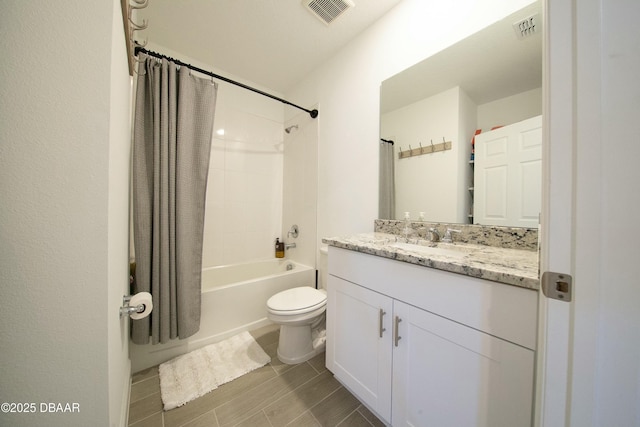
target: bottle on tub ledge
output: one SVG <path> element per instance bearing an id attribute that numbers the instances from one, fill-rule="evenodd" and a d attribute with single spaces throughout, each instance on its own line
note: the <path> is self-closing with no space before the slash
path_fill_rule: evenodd
<path id="1" fill-rule="evenodd" d="M 284 258 L 285 252 L 284 246 L 284 242 L 280 242 L 278 237 L 277 239 L 276 237 L 275 246 L 275 257 L 278 258 Z"/>

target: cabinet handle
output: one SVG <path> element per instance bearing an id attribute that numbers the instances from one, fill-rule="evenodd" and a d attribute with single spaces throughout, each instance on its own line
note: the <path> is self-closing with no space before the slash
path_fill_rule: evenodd
<path id="1" fill-rule="evenodd" d="M 381 307 L 379 310 L 379 337 L 382 338 L 383 336 L 383 332 L 387 331 L 385 330 L 387 329 L 383 327 L 383 317 L 386 313 Z"/>
<path id="2" fill-rule="evenodd" d="M 401 338 L 399 335 L 399 323 L 403 320 L 397 316 L 395 317 L 394 328 L 394 333 L 395 337 L 394 342 L 395 342 L 395 346 L 398 347 L 398 343 Z"/>

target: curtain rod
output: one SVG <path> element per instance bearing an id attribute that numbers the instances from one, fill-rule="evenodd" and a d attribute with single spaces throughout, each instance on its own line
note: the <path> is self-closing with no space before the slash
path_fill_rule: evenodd
<path id="1" fill-rule="evenodd" d="M 135 46 L 135 55 L 136 57 L 140 51 L 150 56 L 158 58 L 163 58 L 173 62 L 180 66 L 184 66 L 190 69 L 212 77 L 235 85 L 262 95 L 307 112 L 312 118 L 316 118 L 319 114 L 317 109 L 310 110 L 292 103 L 286 100 L 252 87 L 225 77 L 183 62 L 156 52 L 150 51 L 140 46 Z"/>

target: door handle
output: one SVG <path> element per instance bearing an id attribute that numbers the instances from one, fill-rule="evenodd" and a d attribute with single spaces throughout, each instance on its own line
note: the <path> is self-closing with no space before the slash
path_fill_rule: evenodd
<path id="1" fill-rule="evenodd" d="M 381 307 L 379 310 L 379 337 L 382 338 L 383 336 L 383 332 L 387 331 L 386 330 L 383 326 L 383 318 L 386 313 Z"/>
<path id="2" fill-rule="evenodd" d="M 394 327 L 394 337 L 395 335 L 394 341 L 395 347 L 398 347 L 398 343 L 401 338 L 399 335 L 399 324 L 402 320 L 399 316 L 395 316 Z"/>

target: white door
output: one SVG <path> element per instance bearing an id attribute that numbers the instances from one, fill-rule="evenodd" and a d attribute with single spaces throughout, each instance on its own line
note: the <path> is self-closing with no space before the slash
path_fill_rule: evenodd
<path id="1" fill-rule="evenodd" d="M 328 278 L 327 323 L 327 348 L 326 361 L 328 369 L 344 384 L 381 417 L 387 421 L 391 420 L 391 333 L 392 299 L 383 295 L 346 281 L 330 274 Z"/>
<path id="2" fill-rule="evenodd" d="M 543 201 L 541 266 L 543 270 L 566 272 L 573 276 L 573 298 L 570 304 L 542 298 L 539 322 L 538 390 L 536 426 L 640 426 L 640 375 L 640 316 L 637 302 L 640 298 L 637 269 L 637 246 L 640 230 L 633 214 L 640 209 L 640 199 L 637 187 L 640 177 L 638 136 L 640 132 L 640 89 L 637 71 L 640 67 L 640 28 L 633 22 L 640 13 L 640 2 L 609 0 L 547 0 L 545 14 L 551 18 L 545 23 L 545 120 L 545 187 Z"/>
<path id="3" fill-rule="evenodd" d="M 542 116 L 538 116 L 519 123 L 520 128 L 517 132 L 513 154 L 516 166 L 513 170 L 513 179 L 512 190 L 519 196 L 513 198 L 513 214 L 515 221 L 514 225 L 534 228 L 538 226 L 541 204 L 541 196 L 542 176 L 541 171 L 542 143 Z"/>
<path id="4" fill-rule="evenodd" d="M 543 27 L 545 37 L 543 45 L 543 175 L 542 204 L 539 235 L 540 245 L 540 270 L 572 274 L 573 248 L 572 244 L 573 216 L 572 196 L 574 187 L 573 176 L 574 161 L 573 142 L 575 135 L 574 123 L 573 38 L 574 6 L 571 0 L 545 1 L 544 8 L 545 21 Z M 570 410 L 570 400 L 568 395 L 570 344 L 570 317 L 571 303 L 546 298 L 541 292 L 539 302 L 536 391 L 534 427 L 560 427 L 568 424 Z"/>
<path id="5" fill-rule="evenodd" d="M 398 318 L 398 341 L 394 339 L 393 370 L 393 426 L 437 426 L 441 427 L 478 426 L 494 427 L 498 426 L 527 427 L 531 425 L 532 413 L 534 370 L 534 351 L 524 348 L 442 317 L 398 301 L 394 301 L 394 324 Z"/>
<path id="6" fill-rule="evenodd" d="M 474 197 L 474 223 L 486 225 L 513 226 L 534 228 L 538 226 L 541 195 L 542 117 L 538 116 L 476 136 L 476 149 L 474 175 L 475 192 Z"/>

